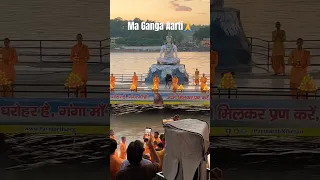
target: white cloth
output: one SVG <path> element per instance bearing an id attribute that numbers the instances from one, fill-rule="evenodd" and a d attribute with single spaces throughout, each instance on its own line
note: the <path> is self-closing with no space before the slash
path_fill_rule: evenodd
<path id="1" fill-rule="evenodd" d="M 209 127 L 207 123 L 199 120 L 193 119 L 186 119 L 167 123 L 164 125 L 165 129 L 166 149 L 162 169 L 163 173 L 167 180 L 192 180 L 195 173 L 198 167 L 201 165 L 198 180 L 206 180 L 207 178 L 205 165 L 207 160 L 205 152 L 207 152 L 209 145 Z"/>
<path id="2" fill-rule="evenodd" d="M 128 160 L 124 160 L 122 164 L 121 165 L 120 170 L 123 170 L 130 165 L 130 162 Z M 142 159 L 140 162 L 141 167 L 142 166 L 150 164 L 152 164 L 152 162 L 151 161 L 146 159 Z"/>

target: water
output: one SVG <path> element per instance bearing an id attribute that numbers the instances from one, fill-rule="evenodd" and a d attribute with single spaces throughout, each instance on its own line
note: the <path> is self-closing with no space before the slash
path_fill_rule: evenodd
<path id="1" fill-rule="evenodd" d="M 191 118 L 196 119 L 200 119 L 209 122 L 209 109 L 207 108 L 188 106 L 174 106 L 170 108 L 166 106 L 166 108 L 162 107 L 131 105 L 113 105 L 113 114 L 111 117 L 111 129 L 115 130 L 115 135 L 118 141 L 120 141 L 122 136 L 125 136 L 127 139 L 127 146 L 131 141 L 138 140 L 142 140 L 144 133 L 145 128 L 148 127 L 152 128 L 152 132 L 158 131 L 160 134 L 165 133 L 162 124 L 162 120 L 170 118 L 179 113 L 181 119 Z M 131 128 L 125 128 L 129 126 Z"/>
<path id="2" fill-rule="evenodd" d="M 288 40 L 295 40 L 299 37 L 306 39 L 316 39 L 320 40 L 320 36 L 319 32 L 320 24 L 314 23 L 319 21 L 320 9 L 320 2 L 317 0 L 307 0 L 303 1 L 299 0 L 284 0 L 280 1 L 274 0 L 245 0 L 241 1 L 235 0 L 225 0 L 225 7 L 231 7 L 239 9 L 241 12 L 241 16 L 242 24 L 246 32 L 247 36 L 259 37 L 267 40 L 271 40 L 271 33 L 275 28 L 275 22 L 277 21 L 281 22 L 283 29 L 286 30 Z"/>
<path id="3" fill-rule="evenodd" d="M 0 32 L 0 40 L 6 37 L 10 38 L 12 40 L 75 40 L 78 33 L 83 35 L 84 40 L 103 40 L 109 38 L 109 0 L 95 0 L 90 2 L 83 0 L 69 0 L 65 1 L 61 0 L 54 1 L 46 0 L 31 0 L 29 1 L 15 0 L 3 2 L 1 6 L 0 18 L 2 16 Z M 42 47 L 48 49 L 42 49 L 42 55 L 55 55 L 42 57 L 43 61 L 69 61 L 70 48 L 76 43 L 74 42 L 42 42 Z M 11 44 L 14 47 L 35 47 L 33 48 L 16 48 L 19 56 L 19 62 L 40 62 L 40 43 L 37 41 L 30 42 L 22 41 L 12 41 Z M 100 48 L 100 42 L 84 42 L 91 48 Z M 91 55 L 100 55 L 100 51 L 97 49 L 91 49 L 90 51 Z M 100 60 L 99 56 L 91 57 L 90 62 L 99 62 Z M 103 41 L 101 46 L 107 46 L 110 41 Z M 104 55 L 102 59 L 103 62 L 108 62 L 108 57 Z M 106 54 L 110 51 L 103 49 L 102 54 Z M 52 49 L 52 47 L 58 47 L 61 49 Z M 32 55 L 34 56 L 25 56 L 25 54 Z"/>
<path id="4" fill-rule="evenodd" d="M 92 136 L 88 135 L 84 136 L 79 135 L 75 136 L 47 135 L 28 135 L 14 134 L 10 135 L 8 134 L 6 138 L 8 149 L 7 155 L 0 152 L 0 171 L 1 179 L 8 180 L 39 179 L 58 180 L 56 179 L 69 180 L 83 180 L 88 179 L 93 173 L 96 179 L 104 179 L 108 174 L 109 162 L 107 138 L 106 136 Z"/>
<path id="5" fill-rule="evenodd" d="M 92 178 L 95 179 L 106 179 L 108 176 L 108 154 L 107 137 L 91 136 L 75 136 L 75 144 L 73 144 L 74 136 L 36 135 L 8 135 L 7 142 L 9 146 L 8 157 L 0 152 L 0 173 L 1 179 L 6 180 L 41 179 L 54 180 L 58 179 L 79 180 Z M 75 40 L 78 33 L 83 34 L 84 40 L 102 40 L 109 37 L 109 0 L 96 0 L 92 1 L 78 0 L 69 0 L 65 1 L 61 0 L 54 1 L 46 0 L 32 0 L 28 1 L 18 0 L 13 0 L 2 2 L 0 14 L 1 20 L 0 39 L 7 37 L 13 40 L 23 40 L 28 39 L 43 40 Z M 70 54 L 70 47 L 75 43 L 59 43 L 44 43 L 43 47 L 67 47 L 67 50 L 60 50 L 53 52 L 45 49 L 43 53 L 52 54 Z M 39 56 L 30 57 L 22 56 L 22 53 L 36 54 L 40 53 L 38 48 L 30 49 L 23 49 L 17 48 L 19 55 L 19 62 L 30 61 L 34 62 L 40 60 Z M 12 42 L 12 46 L 28 46 L 39 47 L 39 42 Z M 51 57 L 43 60 L 64 60 L 69 61 L 68 57 Z M 98 47 L 98 42 L 96 43 L 85 43 L 91 47 Z M 1 171 L 5 168 L 9 168 L 6 175 Z M 98 61 L 98 58 L 93 58 L 94 61 Z M 92 51 L 91 54 L 98 54 Z"/>
<path id="6" fill-rule="evenodd" d="M 134 71 L 138 74 L 144 74 L 148 73 L 149 67 L 153 64 L 157 64 L 157 58 L 159 57 L 159 53 L 153 52 L 146 52 L 124 53 L 112 52 L 110 55 L 110 72 L 116 74 L 133 74 Z M 188 73 L 194 73 L 197 67 L 201 74 L 202 73 L 210 74 L 210 52 L 180 52 L 179 55 L 181 62 L 181 64 L 185 64 Z"/>
<path id="7" fill-rule="evenodd" d="M 48 0 L 32 0 L 28 1 L 18 0 L 12 0 L 1 3 L 1 8 L 0 17 L 2 18 L 1 23 L 0 36 L 1 38 L 8 37 L 14 39 L 70 39 L 72 40 L 76 38 L 76 34 L 82 33 L 85 39 L 96 39 L 101 40 L 106 38 L 109 33 L 109 24 L 108 20 L 110 17 L 109 12 L 109 0 L 96 0 L 92 1 L 78 0 L 58 0 L 54 1 Z"/>

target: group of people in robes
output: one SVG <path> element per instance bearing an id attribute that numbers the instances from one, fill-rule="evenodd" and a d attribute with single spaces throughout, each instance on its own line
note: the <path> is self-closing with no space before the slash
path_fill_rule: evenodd
<path id="1" fill-rule="evenodd" d="M 17 53 L 15 48 L 10 47 L 10 42 L 9 38 L 4 38 L 4 47 L 0 51 L 0 72 L 5 73 L 6 77 L 11 83 L 8 85 L 0 87 L 0 97 L 13 97 L 13 86 L 16 80 L 16 74 L 14 66 L 18 63 L 18 58 Z M 86 85 L 88 78 L 87 63 L 90 57 L 89 48 L 82 43 L 84 37 L 79 33 L 76 38 L 78 43 L 71 48 L 70 59 L 72 62 L 72 72 L 80 77 L 84 85 Z M 80 97 L 86 97 L 85 87 L 81 87 L 80 92 Z"/>
<path id="2" fill-rule="evenodd" d="M 296 42 L 297 48 L 292 51 L 289 56 L 287 64 L 291 66 L 290 79 L 290 87 L 293 98 L 299 94 L 298 90 L 297 90 L 301 83 L 303 79 L 307 74 L 307 69 L 310 64 L 310 52 L 302 47 L 304 42 L 302 38 L 298 38 Z M 285 46 L 284 44 L 286 40 L 286 33 L 283 29 L 282 31 L 280 22 L 276 22 L 275 27 L 277 28 L 272 33 L 272 38 L 273 44 L 271 60 L 272 68 L 274 72 L 274 75 L 285 75 Z"/>
<path id="3" fill-rule="evenodd" d="M 291 66 L 290 77 L 290 89 L 292 97 L 293 98 L 299 97 L 299 91 L 298 89 L 303 79 L 307 74 L 307 69 L 310 64 L 310 60 L 311 56 L 309 51 L 303 48 L 303 44 L 304 42 L 302 38 L 298 38 L 296 41 L 296 49 L 292 50 L 290 54 L 288 59 L 288 63 L 285 63 L 285 49 L 286 33 L 281 27 L 280 22 L 276 22 L 275 27 L 277 28 L 272 33 L 272 39 L 273 45 L 272 49 L 271 62 L 272 67 L 275 76 L 280 75 L 285 75 L 285 68 L 286 64 Z M 211 46 L 210 57 L 210 84 L 211 90 L 215 83 L 215 70 L 218 63 L 218 52 L 212 50 L 212 42 L 210 41 Z M 213 93 L 212 89 L 210 93 Z M 211 98 L 214 96 L 211 94 Z"/>
<path id="4" fill-rule="evenodd" d="M 144 135 L 143 140 L 137 140 L 130 143 L 127 148 L 126 143 L 126 138 L 121 136 L 121 141 L 122 142 L 118 143 L 114 132 L 111 128 L 110 133 L 110 180 L 116 180 L 129 179 L 133 179 L 141 177 L 137 179 L 151 179 L 155 177 L 157 173 L 161 171 L 162 163 L 164 155 L 165 143 L 164 134 L 159 135 L 159 132 L 155 132 L 148 139 Z M 119 151 L 118 150 L 118 145 L 120 146 Z"/>
<path id="5" fill-rule="evenodd" d="M 205 73 L 203 73 L 203 77 L 202 75 L 201 79 L 199 75 L 200 73 L 198 69 L 196 69 L 195 74 L 195 79 L 194 81 L 196 86 L 199 86 L 200 83 L 200 91 L 204 91 L 204 89 L 207 83 L 207 79 L 205 75 Z"/>

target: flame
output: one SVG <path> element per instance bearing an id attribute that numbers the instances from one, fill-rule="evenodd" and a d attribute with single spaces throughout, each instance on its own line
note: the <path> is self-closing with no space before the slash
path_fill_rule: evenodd
<path id="1" fill-rule="evenodd" d="M 133 84 L 132 84 L 130 88 L 130 90 L 136 90 L 137 87 Z"/>
<path id="2" fill-rule="evenodd" d="M 221 79 L 220 81 L 219 88 L 226 89 L 233 89 L 237 87 L 237 85 L 236 85 L 232 74 L 229 72 L 230 73 L 225 73 Z"/>
<path id="3" fill-rule="evenodd" d="M 76 74 L 72 72 L 71 72 L 67 78 L 65 83 L 64 86 L 68 88 L 77 88 L 83 85 L 84 84 L 81 78 Z"/>
<path id="4" fill-rule="evenodd" d="M 302 81 L 298 89 L 302 91 L 308 92 L 312 92 L 317 90 L 318 89 L 316 85 L 313 80 L 313 78 L 309 75 L 305 75 L 307 76 L 304 76 Z"/>
<path id="5" fill-rule="evenodd" d="M 180 91 L 183 91 L 184 89 L 183 85 L 181 83 L 177 89 Z"/>
<path id="6" fill-rule="evenodd" d="M 3 86 L 7 86 L 12 84 L 11 80 L 10 82 L 9 80 L 6 75 L 7 74 L 2 71 L 0 71 L 0 85 Z"/>

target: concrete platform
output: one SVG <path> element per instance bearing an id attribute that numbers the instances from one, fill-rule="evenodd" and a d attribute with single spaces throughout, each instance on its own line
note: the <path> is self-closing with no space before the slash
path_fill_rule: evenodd
<path id="1" fill-rule="evenodd" d="M 61 84 L 61 86 L 53 87 L 33 87 L 29 86 L 19 87 L 15 87 L 15 90 L 20 90 L 39 91 L 43 90 L 50 91 L 66 91 L 63 85 L 67 77 L 71 70 L 71 64 L 64 64 L 50 63 L 40 64 L 34 63 L 36 64 L 25 64 L 16 66 L 17 79 L 16 84 Z M 235 76 L 235 80 L 238 87 L 252 87 L 271 88 L 269 87 L 278 88 L 289 88 L 289 76 L 273 76 L 272 73 L 264 73 L 260 69 L 259 73 L 237 73 Z M 88 94 L 88 97 L 104 98 L 108 98 L 107 90 L 107 86 L 109 83 L 109 64 L 88 64 L 88 85 L 102 85 L 103 87 L 88 88 L 88 91 L 97 91 L 102 93 Z M 15 94 L 15 97 L 42 98 L 51 98 L 67 97 L 66 92 L 45 93 L 35 92 L 24 93 L 20 92 Z M 309 68 L 309 74 L 313 76 L 316 84 L 320 86 L 320 71 L 315 67 Z M 131 82 L 127 81 L 128 82 L 116 82 L 116 89 L 125 90 L 130 88 Z M 199 91 L 199 87 L 194 86 L 191 81 L 189 85 L 184 85 L 185 91 Z M 253 95 L 246 96 L 245 95 L 237 98 L 253 99 L 251 98 L 264 98 L 268 99 L 273 98 L 280 98 L 275 96 L 270 97 L 266 96 L 251 96 Z M 141 82 L 139 84 L 139 89 L 149 91 L 151 91 L 152 85 L 148 85 Z M 216 73 L 215 85 L 218 86 L 220 79 L 219 72 Z M 164 85 L 160 85 L 160 91 L 169 91 Z M 270 90 L 259 89 L 254 91 L 263 92 L 269 92 Z M 284 95 L 287 95 L 287 90 L 277 90 L 277 92 L 282 91 Z M 252 89 L 240 92 L 253 93 Z M 286 68 L 286 73 L 290 74 L 290 68 Z M 292 98 L 290 97 L 280 97 L 283 98 Z"/>
<path id="2" fill-rule="evenodd" d="M 124 83 L 119 82 L 121 83 L 116 83 L 116 86 L 115 91 L 130 91 L 131 82 L 122 82 Z M 152 91 L 152 84 L 146 84 L 142 82 L 139 82 L 138 85 L 138 91 Z M 200 92 L 200 86 L 196 86 L 194 85 L 190 84 L 188 85 L 184 85 L 184 91 L 187 92 Z M 173 91 L 167 87 L 164 86 L 166 85 L 160 84 L 159 87 L 159 92 L 169 91 Z M 209 84 L 208 85 L 209 87 Z"/>

